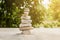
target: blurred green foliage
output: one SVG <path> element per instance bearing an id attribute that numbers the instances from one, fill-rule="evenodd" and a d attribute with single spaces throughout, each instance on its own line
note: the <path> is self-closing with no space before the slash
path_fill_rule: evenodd
<path id="1" fill-rule="evenodd" d="M 39 28 L 39 27 L 54 28 L 54 27 L 60 27 L 60 14 L 59 13 L 60 13 L 59 9 L 60 10 L 60 7 L 59 6 L 60 4 L 59 0 L 51 0 L 51 4 L 49 5 L 49 8 L 47 10 L 41 2 L 44 0 L 0 0 L 0 27 L 13 27 L 14 28 L 14 27 L 19 27 L 20 21 L 21 19 L 20 18 L 21 16 L 24 13 L 24 8 L 23 8 L 26 5 L 26 6 L 29 6 L 30 12 L 29 14 L 31 16 L 31 19 L 32 19 L 32 25 L 33 25 L 33 27 L 35 27 L 35 28 L 38 27 Z M 28 5 L 26 5 L 26 3 L 25 2 L 27 2 L 28 3 Z M 58 4 L 58 5 L 57 5 Z M 58 7 L 57 7 L 58 6 Z"/>
<path id="2" fill-rule="evenodd" d="M 27 2 L 29 4 L 25 6 L 31 6 L 29 8 L 30 9 L 30 14 L 29 15 L 31 16 L 31 19 L 32 19 L 32 23 L 35 28 L 35 25 L 42 23 L 42 21 L 44 20 L 44 13 L 45 13 L 45 9 L 41 3 L 41 0 L 39 4 L 38 0 L 23 0 L 21 1 L 21 0 L 10 1 L 10 0 L 2 0 L 2 2 L 0 3 L 1 6 L 0 6 L 2 9 L 0 10 L 0 15 L 2 15 L 2 16 L 0 16 L 0 18 L 1 20 L 0 20 L 0 27 L 18 27 L 20 22 L 20 18 L 19 17 L 21 17 L 22 14 L 23 14 L 24 11 L 23 12 L 24 8 L 22 9 L 20 7 L 25 5 L 24 2 Z M 3 1 L 5 2 L 3 3 Z M 3 11 L 2 9 L 4 9 Z M 3 12 L 1 13 L 1 11 Z M 3 5 L 3 6 L 2 6 Z M 3 7 L 3 8 L 2 8 Z M 20 12 L 20 13 L 19 13 Z"/>
<path id="3" fill-rule="evenodd" d="M 13 4 L 10 6 L 13 6 L 9 8 L 8 6 L 7 8 L 6 1 L 7 0 L 0 0 L 1 1 L 0 6 L 1 10 L 0 8 L 0 27 L 18 27 L 18 25 L 20 22 L 20 18 L 18 17 L 18 13 L 20 10 L 16 5 L 15 3 L 11 3 Z"/>

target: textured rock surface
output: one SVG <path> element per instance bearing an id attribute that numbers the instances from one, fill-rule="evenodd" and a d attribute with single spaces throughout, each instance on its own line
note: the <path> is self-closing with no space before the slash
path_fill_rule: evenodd
<path id="1" fill-rule="evenodd" d="M 16 28 L 0 28 L 0 40 L 60 40 L 60 29 L 58 28 L 52 28 L 54 29 L 48 28 L 39 28 L 38 30 L 38 28 L 31 30 L 31 35 L 23 35 L 19 34 L 22 32 L 18 30 L 20 29 Z"/>

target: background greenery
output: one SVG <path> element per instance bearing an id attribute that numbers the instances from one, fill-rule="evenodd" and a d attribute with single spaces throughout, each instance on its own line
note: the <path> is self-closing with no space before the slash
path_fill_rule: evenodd
<path id="1" fill-rule="evenodd" d="M 45 27 L 49 28 L 60 27 L 60 6 L 59 8 L 60 4 L 59 0 L 49 0 L 52 2 L 48 5 L 49 7 L 47 10 L 42 3 L 43 0 L 0 0 L 0 27 L 14 27 L 12 28 L 17 27 L 19 27 L 20 21 L 21 19 L 20 18 L 24 11 L 24 10 L 23 6 L 27 3 L 24 2 L 27 2 L 29 4 L 25 6 L 29 6 L 30 12 L 29 16 L 30 14 L 32 21 L 33 28 L 34 27 Z"/>

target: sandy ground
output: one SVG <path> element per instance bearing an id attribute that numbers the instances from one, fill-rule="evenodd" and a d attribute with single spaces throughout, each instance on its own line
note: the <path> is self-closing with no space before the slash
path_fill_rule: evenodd
<path id="1" fill-rule="evenodd" d="M 36 28 L 32 30 L 31 31 L 31 35 L 23 35 L 19 34 L 22 32 L 17 28 L 0 28 L 0 40 L 60 40 L 60 28 Z"/>

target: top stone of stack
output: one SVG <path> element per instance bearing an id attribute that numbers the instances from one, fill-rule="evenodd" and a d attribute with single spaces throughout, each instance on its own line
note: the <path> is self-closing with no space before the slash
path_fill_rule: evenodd
<path id="1" fill-rule="evenodd" d="M 30 11 L 29 8 L 24 8 L 24 12 L 29 12 Z"/>
<path id="2" fill-rule="evenodd" d="M 29 15 L 29 10 L 30 12 L 29 8 L 24 8 L 24 13 L 21 17 L 21 19 L 31 19 L 31 17 Z"/>
<path id="3" fill-rule="evenodd" d="M 24 14 L 28 15 L 30 10 L 28 9 L 30 8 L 24 8 Z"/>

